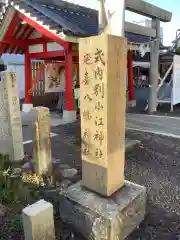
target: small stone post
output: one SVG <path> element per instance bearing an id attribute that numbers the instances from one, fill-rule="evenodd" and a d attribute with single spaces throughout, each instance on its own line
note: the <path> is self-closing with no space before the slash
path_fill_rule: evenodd
<path id="1" fill-rule="evenodd" d="M 51 203 L 45 201 L 45 200 L 41 200 L 23 209 L 22 214 L 23 222 L 23 226 L 24 230 L 25 240 L 55 240 L 54 218 L 53 213 L 53 207 Z"/>
<path id="2" fill-rule="evenodd" d="M 82 184 L 89 189 L 105 196 L 109 196 L 115 192 L 124 185 L 124 163 L 125 141 L 125 119 L 126 97 L 126 77 L 127 55 L 127 41 L 125 38 L 109 35 L 98 36 L 82 39 L 80 39 L 79 49 L 80 59 L 80 94 L 81 116 L 82 160 Z"/>
<path id="3" fill-rule="evenodd" d="M 0 153 L 3 154 L 8 154 L 9 156 L 10 161 L 19 161 L 23 159 L 24 157 L 23 141 L 22 128 L 22 124 L 20 111 L 20 107 L 18 91 L 18 84 L 16 76 L 16 74 L 11 72 L 9 72 L 5 71 L 1 73 L 0 90 L 0 137 L 1 135 L 0 144 Z"/>
<path id="4" fill-rule="evenodd" d="M 50 136 L 51 128 L 51 118 L 50 113 L 48 108 L 44 107 L 36 107 L 32 109 L 33 115 L 34 115 L 36 119 L 35 124 L 35 139 L 33 147 L 34 158 L 35 162 L 35 170 L 37 175 L 40 175 L 48 173 L 51 175 L 52 168 L 51 149 L 51 140 Z"/>

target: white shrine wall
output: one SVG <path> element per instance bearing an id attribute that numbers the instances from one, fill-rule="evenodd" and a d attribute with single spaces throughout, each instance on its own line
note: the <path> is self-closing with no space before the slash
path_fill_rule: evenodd
<path id="1" fill-rule="evenodd" d="M 64 50 L 64 48 L 59 44 L 54 42 L 51 42 L 47 43 L 47 51 L 49 52 L 53 51 L 57 51 Z M 35 44 L 37 45 L 33 45 L 29 46 L 29 53 L 39 53 L 43 52 L 43 44 Z"/>

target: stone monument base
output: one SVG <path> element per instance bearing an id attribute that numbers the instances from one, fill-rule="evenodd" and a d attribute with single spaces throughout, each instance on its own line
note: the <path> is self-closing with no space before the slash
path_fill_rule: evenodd
<path id="1" fill-rule="evenodd" d="M 110 197 L 105 198 L 93 192 L 82 187 L 80 182 L 70 186 L 69 188 L 60 194 L 59 204 L 60 216 L 61 219 L 72 226 L 76 231 L 83 235 L 86 239 L 99 240 L 113 240 L 117 239 L 122 240 L 124 239 L 144 220 L 146 203 L 146 188 L 128 181 L 125 181 L 125 185 L 123 187 Z"/>

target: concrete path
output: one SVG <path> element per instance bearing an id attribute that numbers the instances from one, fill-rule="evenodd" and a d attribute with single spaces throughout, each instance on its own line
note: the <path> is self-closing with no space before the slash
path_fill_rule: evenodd
<path id="1" fill-rule="evenodd" d="M 21 113 L 22 118 L 23 132 L 23 144 L 25 145 L 31 143 L 34 138 L 35 131 L 33 123 L 33 117 L 29 114 L 25 113 Z M 59 114 L 55 113 L 51 113 L 51 126 L 52 128 L 60 126 L 69 124 L 67 122 L 63 121 Z M 140 144 L 140 142 L 135 140 L 133 140 L 126 138 L 126 143 L 125 141 L 126 149 L 127 150 L 129 150 L 135 146 L 136 144 Z M 57 133 L 54 133 L 52 129 L 51 136 L 52 137 L 58 136 L 57 135 Z M 80 130 L 80 126 L 79 124 L 79 128 Z"/>
<path id="2" fill-rule="evenodd" d="M 23 127 L 23 142 L 24 146 L 26 144 L 32 143 L 32 141 L 34 138 L 35 130 L 33 122 L 33 116 L 31 114 L 27 113 L 25 113 L 21 112 L 22 123 Z M 51 127 L 54 127 L 66 124 L 66 122 L 65 122 L 61 119 L 59 114 L 55 113 L 51 113 Z M 51 137 L 54 137 L 58 135 L 52 132 L 51 133 Z"/>
<path id="3" fill-rule="evenodd" d="M 143 132 L 147 132 L 175 138 L 179 138 L 180 140 L 180 118 L 176 117 L 162 116 L 153 115 L 137 114 L 132 114 L 128 113 L 126 116 L 126 129 L 135 130 Z M 25 115 L 22 116 L 22 121 L 24 125 L 29 125 L 23 127 L 23 136 L 24 144 L 27 144 L 31 142 L 34 137 L 34 131 L 32 127 L 29 126 L 32 124 L 31 120 L 31 116 L 25 114 Z M 63 121 L 57 113 L 52 113 L 52 118 L 51 122 L 52 128 L 64 125 L 68 124 L 67 123 Z M 126 139 L 126 149 L 131 148 L 131 144 L 133 146 L 137 144 L 136 140 L 133 143 L 131 139 Z M 52 137 L 56 136 L 56 134 L 52 133 L 51 134 Z"/>
<path id="4" fill-rule="evenodd" d="M 127 129 L 136 130 L 144 132 L 154 133 L 155 134 L 159 134 L 165 136 L 177 138 L 180 138 L 180 118 L 175 117 L 163 116 L 152 115 L 138 114 L 132 114 L 128 113 L 126 116 L 126 127 Z"/>
<path id="5" fill-rule="evenodd" d="M 126 116 L 126 128 L 128 129 L 135 130 L 157 134 L 176 138 L 180 138 L 180 118 L 178 117 L 163 116 L 153 115 L 137 114 L 131 113 L 127 113 Z M 68 124 L 67 122 L 63 121 L 59 114 L 55 113 L 51 113 L 52 118 L 51 119 L 51 126 L 54 127 Z M 22 113 L 22 122 L 23 126 L 26 126 L 32 124 L 32 120 L 33 118 L 30 114 L 24 113 Z M 27 135 L 32 136 L 32 133 L 25 133 L 24 136 L 24 141 L 28 141 L 32 139 L 32 137 L 28 138 Z M 28 129 L 23 131 L 28 132 Z"/>
<path id="6" fill-rule="evenodd" d="M 30 144 L 31 146 L 34 138 L 34 134 L 35 134 L 32 128 L 32 127 L 27 126 L 29 127 L 23 127 L 23 143 L 24 145 L 28 145 Z M 129 151 L 130 150 L 135 146 L 140 144 L 140 141 L 127 138 L 125 140 L 126 151 Z M 52 131 L 54 130 L 52 128 L 51 137 L 53 138 L 58 136 L 58 134 Z M 59 128 L 61 126 L 60 124 Z M 64 125 L 63 123 L 62 125 Z M 58 129 L 58 126 L 57 127 Z M 80 130 L 79 131 L 80 133 Z M 56 142 L 56 139 L 55 140 Z M 32 150 L 32 147 L 31 148 Z"/>
<path id="7" fill-rule="evenodd" d="M 67 124 L 69 122 L 65 122 L 61 117 L 60 114 L 56 113 L 57 112 L 52 112 L 51 115 L 51 126 L 54 127 L 61 125 Z M 27 113 L 21 112 L 22 124 L 25 126 L 31 124 L 32 124 L 33 120 L 34 122 L 34 117 L 32 113 Z"/>

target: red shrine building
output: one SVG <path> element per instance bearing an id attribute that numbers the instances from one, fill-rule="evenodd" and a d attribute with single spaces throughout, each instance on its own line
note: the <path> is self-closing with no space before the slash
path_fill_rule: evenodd
<path id="1" fill-rule="evenodd" d="M 45 61 L 60 61 L 64 64 L 65 74 L 65 104 L 64 119 L 76 119 L 76 113 L 74 105 L 73 80 L 72 74 L 73 70 L 73 64 L 78 62 L 78 39 L 81 37 L 86 37 L 96 35 L 98 34 L 98 11 L 62 1 L 40 0 L 15 0 L 10 2 L 8 6 L 6 6 L 1 16 L 0 35 L 0 53 L 19 54 L 24 54 L 25 58 L 25 101 L 23 107 L 24 111 L 29 111 L 32 107 L 32 98 L 30 94 L 32 87 L 32 60 L 37 59 Z M 129 50 L 128 57 L 128 80 L 129 100 L 134 100 L 133 89 L 133 77 L 132 52 Z M 144 42 L 149 40 L 149 37 L 139 35 L 126 32 L 126 36 L 130 42 Z"/>

